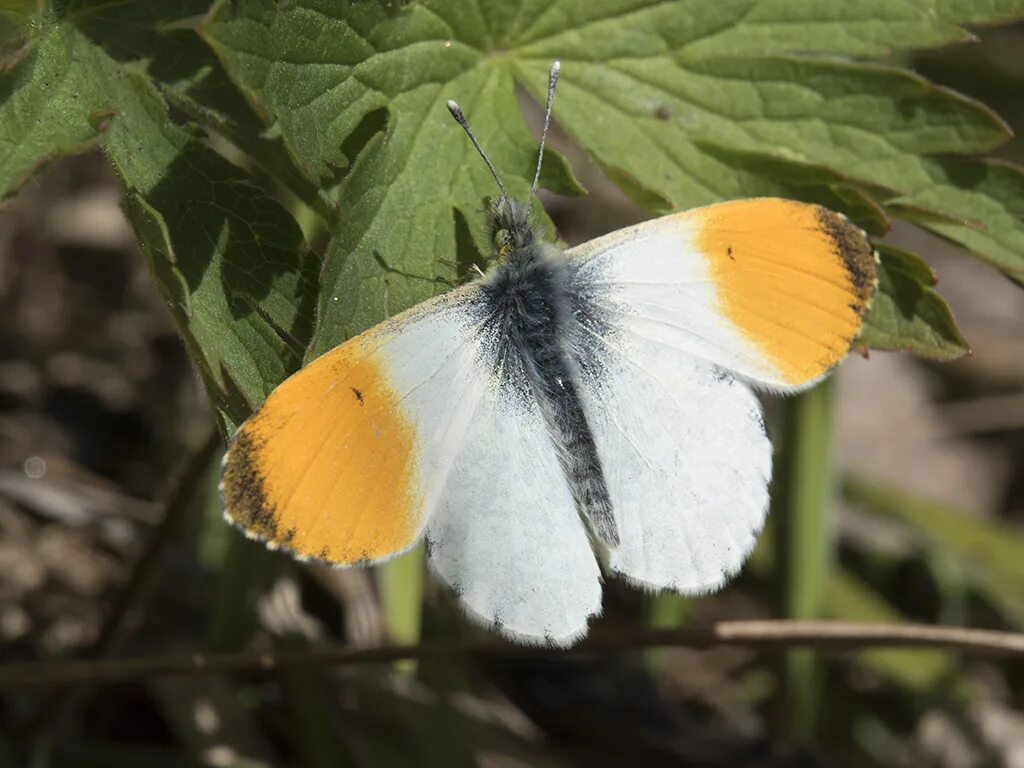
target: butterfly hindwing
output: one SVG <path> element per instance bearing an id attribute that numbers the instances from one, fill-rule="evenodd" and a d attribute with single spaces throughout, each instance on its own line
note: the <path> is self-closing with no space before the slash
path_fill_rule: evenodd
<path id="1" fill-rule="evenodd" d="M 600 572 L 537 403 L 532 395 L 498 378 L 478 404 L 459 459 L 426 533 L 431 569 L 451 587 L 470 614 L 497 631 L 518 641 L 566 645 L 584 635 L 589 617 L 601 611 Z"/>
<path id="2" fill-rule="evenodd" d="M 652 590 L 669 589 L 688 594 L 714 590 L 739 568 L 753 547 L 767 511 L 772 449 L 764 430 L 759 403 L 747 385 L 716 366 L 691 355 L 646 340 L 621 335 L 609 328 L 598 338 L 582 325 L 581 332 L 600 348 L 599 363 L 582 368 L 580 389 L 601 460 L 621 541 L 607 554 L 609 568 L 632 582 Z"/>

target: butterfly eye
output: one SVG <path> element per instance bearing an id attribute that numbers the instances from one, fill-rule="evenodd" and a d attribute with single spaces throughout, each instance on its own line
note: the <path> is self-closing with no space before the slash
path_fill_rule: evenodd
<path id="1" fill-rule="evenodd" d="M 494 245 L 499 252 L 503 252 L 508 249 L 511 244 L 511 239 L 510 232 L 506 229 L 498 229 L 494 235 Z"/>

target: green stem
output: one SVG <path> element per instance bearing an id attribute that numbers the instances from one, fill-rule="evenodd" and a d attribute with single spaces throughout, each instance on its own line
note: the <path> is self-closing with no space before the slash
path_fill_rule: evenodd
<path id="1" fill-rule="evenodd" d="M 413 644 L 419 642 L 421 635 L 422 605 L 424 566 L 424 551 L 421 545 L 385 564 L 377 570 L 378 586 L 385 625 L 393 642 Z M 397 665 L 398 670 L 408 675 L 415 671 L 415 662 L 403 661 Z"/>
<path id="2" fill-rule="evenodd" d="M 782 617 L 793 619 L 815 619 L 821 617 L 833 559 L 831 507 L 835 489 L 832 447 L 834 381 L 829 380 L 812 390 L 784 402 L 781 417 L 781 446 L 777 453 L 774 480 L 773 514 L 777 528 L 775 542 L 780 586 L 779 607 Z M 781 689 L 782 706 L 778 708 L 782 735 L 794 741 L 806 743 L 812 741 L 817 729 L 823 690 L 823 672 L 820 658 L 812 650 L 789 651 L 782 660 Z"/>
<path id="3" fill-rule="evenodd" d="M 220 571 L 207 628 L 208 647 L 215 651 L 230 651 L 243 648 L 259 625 L 257 606 L 259 599 L 269 589 L 280 572 L 283 562 L 281 558 L 260 542 L 250 540 L 237 531 L 231 530 L 223 562 Z"/>
<path id="4" fill-rule="evenodd" d="M 675 629 L 684 625 L 689 619 L 692 612 L 692 601 L 684 596 L 669 592 L 665 592 L 650 596 L 647 607 L 647 627 L 654 629 Z M 664 650 L 656 649 L 649 649 L 644 653 L 645 661 L 652 672 L 658 672 L 664 668 L 666 660 L 666 654 Z"/>

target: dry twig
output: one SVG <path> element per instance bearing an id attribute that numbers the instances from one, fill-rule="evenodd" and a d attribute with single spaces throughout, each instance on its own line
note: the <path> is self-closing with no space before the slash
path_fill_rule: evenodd
<path id="1" fill-rule="evenodd" d="M 271 671 L 290 664 L 313 661 L 334 666 L 389 663 L 402 659 L 426 659 L 456 655 L 482 657 L 573 656 L 655 647 L 684 647 L 701 648 L 729 645 L 768 650 L 808 647 L 836 651 L 852 651 L 875 647 L 939 648 L 973 654 L 1024 656 L 1024 634 L 968 628 L 913 624 L 884 624 L 813 621 L 766 620 L 721 622 L 704 629 L 660 630 L 599 634 L 572 648 L 528 647 L 492 642 L 391 646 L 363 649 L 335 645 L 298 651 L 248 652 L 217 654 L 168 654 L 133 658 L 56 661 L 0 666 L 0 689 L 77 684 L 107 684 L 147 677 L 177 675 L 200 675 L 212 672 L 248 672 Z"/>

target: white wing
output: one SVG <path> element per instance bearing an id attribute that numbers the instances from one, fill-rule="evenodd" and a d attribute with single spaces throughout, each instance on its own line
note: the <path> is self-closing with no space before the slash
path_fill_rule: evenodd
<path id="1" fill-rule="evenodd" d="M 715 589 L 739 568 L 753 546 L 767 511 L 772 455 L 756 398 L 738 377 L 775 389 L 792 391 L 813 384 L 839 362 L 858 333 L 875 284 L 875 256 L 864 234 L 841 216 L 816 206 L 774 199 L 758 199 L 708 206 L 622 230 L 570 251 L 571 289 L 578 321 L 573 342 L 581 372 L 580 392 L 599 453 L 621 542 L 607 554 L 611 569 L 651 589 L 669 588 L 687 593 Z"/>
<path id="2" fill-rule="evenodd" d="M 585 635 L 589 617 L 601 611 L 600 572 L 534 396 L 523 396 L 512 387 L 492 387 L 480 402 L 436 512 L 426 531 L 430 563 L 435 573 L 452 588 L 473 618 L 518 641 L 567 645 Z"/>
<path id="3" fill-rule="evenodd" d="M 757 384 L 784 391 L 799 390 L 821 379 L 844 357 L 859 332 L 876 283 L 876 258 L 864 234 L 843 217 L 818 206 L 767 198 L 722 203 L 675 214 L 612 233 L 568 252 L 577 273 L 578 290 L 586 290 L 596 312 L 622 331 L 713 362 Z"/>
<path id="4" fill-rule="evenodd" d="M 605 327 L 600 334 L 581 324 L 579 342 L 596 348 L 595 361 L 583 366 L 580 391 L 602 463 L 621 542 L 607 555 L 610 569 L 647 588 L 693 593 L 716 589 L 739 568 L 751 550 L 766 517 L 772 450 L 764 431 L 759 404 L 747 386 L 723 370 L 685 352 Z"/>
<path id="5" fill-rule="evenodd" d="M 478 286 L 468 287 L 420 306 L 333 349 L 283 383 L 237 434 L 225 462 L 222 491 L 227 517 L 249 535 L 301 558 L 341 565 L 360 565 L 386 559 L 411 547 L 426 530 L 432 569 L 454 589 L 470 616 L 520 641 L 568 643 L 585 634 L 588 617 L 601 610 L 600 572 L 535 398 L 494 375 L 496 362 L 481 343 L 481 319 L 469 309 Z"/>

